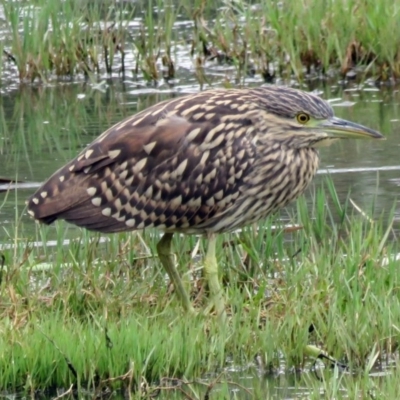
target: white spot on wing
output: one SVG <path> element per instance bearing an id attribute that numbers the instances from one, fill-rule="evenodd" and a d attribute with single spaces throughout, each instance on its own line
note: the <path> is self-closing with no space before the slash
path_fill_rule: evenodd
<path id="1" fill-rule="evenodd" d="M 225 123 L 218 124 L 215 128 L 211 129 L 207 135 L 204 140 L 204 143 L 208 143 L 211 142 L 215 134 L 219 132 L 225 128 Z"/>
<path id="2" fill-rule="evenodd" d="M 93 151 L 93 149 L 90 149 L 86 151 L 85 154 L 85 158 L 87 159 L 92 155 Z"/>
<path id="3" fill-rule="evenodd" d="M 153 194 L 153 186 L 149 186 L 149 188 L 145 191 L 144 195 L 148 198 L 151 198 Z"/>
<path id="4" fill-rule="evenodd" d="M 189 141 L 193 141 L 198 135 L 201 131 L 201 128 L 197 128 L 195 129 L 194 129 L 187 134 L 186 139 Z"/>
<path id="5" fill-rule="evenodd" d="M 143 158 L 137 162 L 133 168 L 134 173 L 137 173 L 141 171 L 145 166 L 147 162 L 147 158 Z"/>
<path id="6" fill-rule="evenodd" d="M 203 180 L 204 180 L 204 182 L 208 184 L 209 182 L 210 184 L 211 180 L 215 178 L 216 174 L 216 169 L 212 169 L 214 170 L 211 170 L 209 174 L 206 175 Z"/>
<path id="7" fill-rule="evenodd" d="M 108 188 L 105 192 L 105 195 L 108 201 L 112 201 L 114 197 L 113 194 L 112 190 Z"/>
<path id="8" fill-rule="evenodd" d="M 128 186 L 130 186 L 132 183 L 134 179 L 134 176 L 131 176 L 130 178 L 125 181 L 125 185 Z"/>
<path id="9" fill-rule="evenodd" d="M 223 197 L 223 190 L 221 190 L 217 192 L 214 196 L 217 200 L 221 200 Z"/>
<path id="10" fill-rule="evenodd" d="M 212 119 L 215 115 L 215 113 L 209 113 L 207 114 L 206 114 L 205 118 L 208 120 Z"/>
<path id="11" fill-rule="evenodd" d="M 210 149 L 216 147 L 220 145 L 224 139 L 224 135 L 222 134 L 220 134 L 216 139 L 209 144 L 208 148 Z"/>
<path id="12" fill-rule="evenodd" d="M 126 180 L 124 179 L 126 178 L 128 174 L 128 170 L 122 170 L 124 171 L 119 174 L 119 178 L 122 180 Z"/>
<path id="13" fill-rule="evenodd" d="M 187 109 L 182 112 L 181 113 L 182 116 L 185 117 L 191 113 L 192 113 L 198 109 L 200 108 L 200 104 L 197 104 Z"/>
<path id="14" fill-rule="evenodd" d="M 135 120 L 131 125 L 131 126 L 135 126 L 137 125 L 148 116 L 147 115 L 146 113 L 144 116 Z M 128 122 L 130 122 L 129 120 Z"/>
<path id="15" fill-rule="evenodd" d="M 46 191 L 42 191 L 44 192 L 40 192 L 42 193 L 40 194 L 43 199 L 45 199 L 46 198 L 48 193 Z"/>
<path id="16" fill-rule="evenodd" d="M 134 116 L 127 118 L 126 120 L 119 123 L 113 128 L 117 131 L 119 131 L 121 129 L 122 129 L 136 117 Z"/>
<path id="17" fill-rule="evenodd" d="M 240 160 L 242 160 L 245 154 L 245 150 L 243 149 L 241 150 L 236 154 L 236 158 Z"/>
<path id="18" fill-rule="evenodd" d="M 100 206 L 102 201 L 101 197 L 97 197 L 92 199 L 92 204 L 95 206 Z"/>
<path id="19" fill-rule="evenodd" d="M 91 196 L 94 196 L 96 194 L 97 190 L 97 188 L 95 187 L 90 187 L 87 189 L 87 193 Z"/>
<path id="20" fill-rule="evenodd" d="M 60 182 L 63 182 L 65 180 L 65 176 L 63 175 L 59 177 Z"/>
<path id="21" fill-rule="evenodd" d="M 203 175 L 201 172 L 198 177 L 195 179 L 195 183 L 198 185 L 200 185 L 202 183 L 203 179 Z"/>
<path id="22" fill-rule="evenodd" d="M 158 142 L 154 141 L 152 142 L 147 144 L 143 146 L 143 148 L 147 154 L 150 154 L 152 150 L 153 150 L 157 143 Z"/>
<path id="23" fill-rule="evenodd" d="M 104 209 L 103 208 L 102 213 L 103 215 L 108 217 L 111 216 L 111 212 L 112 212 L 111 208 L 108 207 Z"/>
<path id="24" fill-rule="evenodd" d="M 202 118 L 205 114 L 204 112 L 201 112 L 197 113 L 193 115 L 193 119 L 197 120 Z"/>
<path id="25" fill-rule="evenodd" d="M 215 205 L 215 201 L 213 197 L 209 198 L 206 202 L 207 205 L 211 207 Z"/>
<path id="26" fill-rule="evenodd" d="M 193 207 L 197 208 L 201 206 L 201 197 L 200 195 L 197 199 L 193 198 L 188 201 L 188 205 L 189 207 Z"/>
<path id="27" fill-rule="evenodd" d="M 210 154 L 210 152 L 211 151 L 207 150 L 203 153 L 201 160 L 200 159 L 200 164 L 205 164 Z"/>
<path id="28" fill-rule="evenodd" d="M 114 205 L 115 207 L 118 211 L 118 212 L 123 208 L 120 198 L 118 198 L 114 201 Z"/>
<path id="29" fill-rule="evenodd" d="M 239 170 L 235 175 L 236 179 L 240 179 L 242 177 L 243 171 L 244 170 Z"/>
<path id="30" fill-rule="evenodd" d="M 117 150 L 112 150 L 108 152 L 108 156 L 112 159 L 116 158 L 121 152 L 121 150 L 119 149 L 115 149 Z"/>
<path id="31" fill-rule="evenodd" d="M 35 204 L 39 204 L 39 199 L 37 198 L 32 198 L 32 202 Z"/>
<path id="32" fill-rule="evenodd" d="M 134 227 L 135 223 L 135 219 L 128 219 L 130 220 L 126 220 L 125 223 L 128 227 Z"/>
<path id="33" fill-rule="evenodd" d="M 186 158 L 184 161 L 182 161 L 175 171 L 178 176 L 183 175 L 184 172 L 186 168 L 188 161 Z"/>
<path id="34" fill-rule="evenodd" d="M 170 201 L 170 206 L 175 207 L 179 207 L 182 203 L 182 196 L 180 195 L 177 197 L 176 197 Z"/>

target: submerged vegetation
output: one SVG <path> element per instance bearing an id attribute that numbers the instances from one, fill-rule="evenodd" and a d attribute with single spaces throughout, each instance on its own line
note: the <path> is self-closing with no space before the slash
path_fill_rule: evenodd
<path id="1" fill-rule="evenodd" d="M 35 2 L 13 1 L 1 1 L 4 9 L 3 33 L 7 39 L 2 43 L 3 55 L 2 69 L 15 68 L 21 81 L 47 80 L 53 77 L 69 77 L 79 75 L 94 76 L 104 73 L 120 73 L 150 82 L 156 82 L 163 78 L 169 81 L 177 76 L 182 65 L 180 54 L 185 53 L 190 61 L 190 68 L 201 85 L 209 80 L 204 69 L 213 62 L 232 67 L 236 72 L 235 80 L 256 75 L 269 82 L 276 77 L 303 79 L 314 76 L 338 76 L 346 79 L 371 77 L 378 81 L 391 82 L 400 78 L 400 29 L 399 25 L 400 5 L 394 1 L 352 0 L 314 0 L 288 1 L 264 0 L 256 2 L 242 0 L 209 2 L 205 0 L 160 0 L 129 2 L 83 0 L 75 2 L 36 0 Z"/>

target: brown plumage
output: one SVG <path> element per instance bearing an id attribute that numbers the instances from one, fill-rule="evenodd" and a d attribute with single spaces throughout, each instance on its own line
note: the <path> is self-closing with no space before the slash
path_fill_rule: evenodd
<path id="1" fill-rule="evenodd" d="M 210 234 L 232 230 L 258 220 L 279 209 L 303 193 L 315 174 L 319 165 L 317 147 L 338 137 L 356 136 L 381 137 L 379 133 L 334 117 L 332 109 L 326 102 L 318 97 L 298 90 L 276 86 L 266 86 L 252 89 L 212 90 L 167 101 L 153 106 L 111 127 L 68 164 L 59 170 L 28 200 L 28 211 L 33 217 L 45 223 L 50 223 L 57 219 L 62 219 L 85 228 L 106 233 L 155 227 L 169 233 L 177 232 Z"/>

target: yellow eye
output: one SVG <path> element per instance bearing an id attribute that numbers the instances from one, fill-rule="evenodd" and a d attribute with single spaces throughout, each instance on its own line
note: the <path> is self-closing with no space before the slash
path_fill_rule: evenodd
<path id="1" fill-rule="evenodd" d="M 296 118 L 298 123 L 302 124 L 306 124 L 310 119 L 310 116 L 308 114 L 304 113 L 301 113 L 297 114 Z"/>

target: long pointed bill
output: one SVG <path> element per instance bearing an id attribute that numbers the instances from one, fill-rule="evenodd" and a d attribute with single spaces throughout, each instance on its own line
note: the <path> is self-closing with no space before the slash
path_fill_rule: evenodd
<path id="1" fill-rule="evenodd" d="M 347 138 L 351 139 L 355 138 L 362 139 L 385 139 L 383 135 L 377 131 L 371 129 L 361 125 L 342 119 L 335 117 L 333 117 L 328 120 L 326 120 L 317 125 L 317 128 L 322 130 L 330 136 L 328 137 L 345 139 Z"/>

